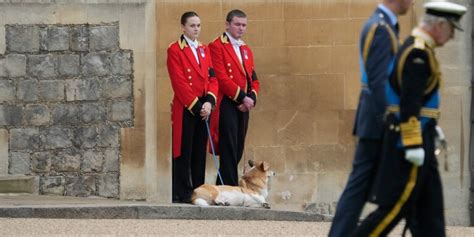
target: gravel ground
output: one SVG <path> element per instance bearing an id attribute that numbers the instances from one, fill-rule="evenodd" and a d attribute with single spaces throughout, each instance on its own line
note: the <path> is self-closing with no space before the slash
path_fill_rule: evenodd
<path id="1" fill-rule="evenodd" d="M 297 222 L 275 221 L 208 221 L 186 220 L 115 220 L 51 219 L 0 219 L 0 236 L 326 236 L 331 223 L 323 222 Z M 459 237 L 466 236 L 474 236 L 474 228 L 462 227 L 448 227 L 448 236 L 454 236 Z M 394 230 L 390 236 L 400 236 L 402 227 L 400 226 Z"/>

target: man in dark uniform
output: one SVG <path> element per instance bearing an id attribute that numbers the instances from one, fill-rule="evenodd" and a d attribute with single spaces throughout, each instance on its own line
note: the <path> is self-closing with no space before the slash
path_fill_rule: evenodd
<path id="1" fill-rule="evenodd" d="M 375 197 L 379 208 L 368 216 L 357 230 L 355 236 L 386 236 L 402 218 L 406 219 L 407 225 L 413 236 L 445 236 L 445 230 L 442 187 L 435 154 L 435 143 L 437 120 L 439 116 L 439 108 L 441 76 L 439 65 L 435 55 L 434 48 L 443 45 L 453 37 L 455 28 L 461 29 L 458 22 L 467 9 L 460 5 L 449 2 L 442 2 L 438 1 L 425 3 L 426 13 L 419 27 L 415 28 L 397 53 L 395 68 L 387 85 L 387 101 L 389 105 L 387 112 L 382 152 L 382 156 L 375 183 Z"/>
<path id="2" fill-rule="evenodd" d="M 259 92 L 259 82 L 256 74 L 252 51 L 241 39 L 246 30 L 247 22 L 247 16 L 243 11 L 236 9 L 229 12 L 226 18 L 226 31 L 209 44 L 212 60 L 218 81 L 219 85 L 219 92 L 217 100 L 217 110 L 212 114 L 211 125 L 214 144 L 218 144 L 217 149 L 220 156 L 220 167 L 219 169 L 224 185 L 238 186 L 238 175 L 237 168 L 243 154 L 250 112 L 256 105 L 257 96 Z M 222 184 L 218 177 L 216 184 Z"/>
<path id="3" fill-rule="evenodd" d="M 359 139 L 353 163 L 353 168 L 344 191 L 339 200 L 336 212 L 330 231 L 329 236 L 334 237 L 344 237 L 353 232 L 357 225 L 359 217 L 364 205 L 368 198 L 369 192 L 375 172 L 377 161 L 380 156 L 380 152 L 383 127 L 383 116 L 386 110 L 385 87 L 395 56 L 398 46 L 398 23 L 397 16 L 405 14 L 412 4 L 412 0 L 384 0 L 376 9 L 373 14 L 364 25 L 361 35 L 359 50 L 360 50 L 360 68 L 362 76 L 362 87 L 353 132 Z"/>

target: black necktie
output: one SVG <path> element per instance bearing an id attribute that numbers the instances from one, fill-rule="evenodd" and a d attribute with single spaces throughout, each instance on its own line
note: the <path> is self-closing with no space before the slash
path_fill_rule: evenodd
<path id="1" fill-rule="evenodd" d="M 395 33 L 398 37 L 399 33 L 399 23 L 398 22 L 396 23 L 394 29 L 395 27 Z"/>

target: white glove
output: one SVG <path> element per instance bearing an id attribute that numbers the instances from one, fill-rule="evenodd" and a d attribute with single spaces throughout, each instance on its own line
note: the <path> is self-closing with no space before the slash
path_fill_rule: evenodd
<path id="1" fill-rule="evenodd" d="M 441 127 L 437 125 L 435 128 L 436 130 L 438 139 L 442 141 L 445 140 L 445 135 Z"/>
<path id="2" fill-rule="evenodd" d="M 405 159 L 410 162 L 417 166 L 419 166 L 423 165 L 424 161 L 425 153 L 423 149 L 424 148 L 415 148 L 411 149 L 407 149 L 405 152 Z"/>

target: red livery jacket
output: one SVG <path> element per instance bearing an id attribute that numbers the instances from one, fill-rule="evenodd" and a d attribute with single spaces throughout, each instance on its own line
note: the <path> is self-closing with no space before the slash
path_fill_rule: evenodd
<path id="1" fill-rule="evenodd" d="M 174 94 L 172 105 L 172 113 L 171 117 L 172 123 L 172 136 L 173 158 L 178 158 L 181 154 L 181 147 L 182 125 L 183 113 L 185 109 L 189 110 L 194 116 L 200 116 L 200 111 L 203 103 L 199 101 L 198 97 L 205 97 L 208 102 L 215 106 L 217 100 L 218 88 L 218 83 L 215 77 L 215 73 L 212 66 L 211 55 L 208 48 L 200 43 L 197 49 L 197 52 L 200 64 L 198 64 L 191 48 L 183 36 L 176 42 L 169 45 L 167 52 L 167 66 Z"/>
<path id="2" fill-rule="evenodd" d="M 249 47 L 245 44 L 240 46 L 241 56 L 243 64 L 241 63 L 226 33 L 224 33 L 209 44 L 209 47 L 213 64 L 219 84 L 219 91 L 216 108 L 219 108 L 222 98 L 225 96 L 239 104 L 241 104 L 244 97 L 249 96 L 256 102 L 259 91 L 259 82 L 255 70 L 253 54 Z M 216 109 L 211 116 L 211 126 L 213 141 L 217 148 L 218 136 L 219 109 Z"/>

